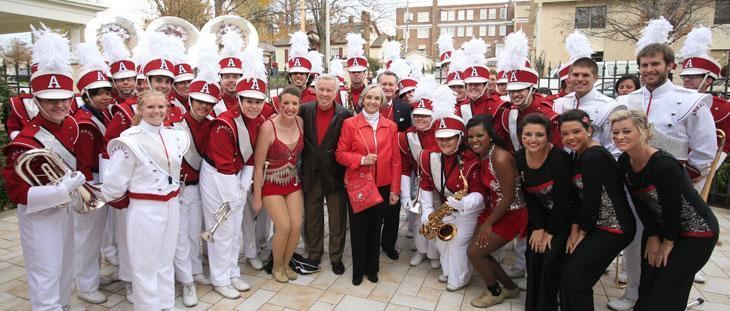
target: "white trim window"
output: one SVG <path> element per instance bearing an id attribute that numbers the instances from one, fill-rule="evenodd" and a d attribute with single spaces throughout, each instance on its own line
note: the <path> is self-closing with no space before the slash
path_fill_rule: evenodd
<path id="1" fill-rule="evenodd" d="M 465 29 L 465 36 L 468 37 L 473 37 L 473 27 L 471 26 L 467 26 Z"/>
<path id="2" fill-rule="evenodd" d="M 496 26 L 494 25 L 489 25 L 488 28 L 488 36 L 492 37 L 496 35 Z"/>
<path id="3" fill-rule="evenodd" d="M 489 19 L 492 20 L 496 19 L 496 8 L 490 8 L 489 11 Z"/>
<path id="4" fill-rule="evenodd" d="M 506 25 L 500 25 L 499 30 L 499 35 L 502 36 L 506 36 L 507 29 Z"/>
<path id="5" fill-rule="evenodd" d="M 430 14 L 429 12 L 418 12 L 417 15 L 417 21 L 420 23 L 425 23 L 429 22 L 429 18 Z"/>
<path id="6" fill-rule="evenodd" d="M 487 34 L 487 26 L 485 25 L 481 25 L 483 26 L 479 26 L 479 37 L 485 37 Z"/>
<path id="7" fill-rule="evenodd" d="M 464 20 L 465 18 L 465 11 L 463 10 L 458 10 L 458 18 L 456 18 L 460 21 Z"/>
<path id="8" fill-rule="evenodd" d="M 486 20 L 487 18 L 487 9 L 480 9 L 479 13 L 480 17 L 478 17 L 482 20 Z"/>
<path id="9" fill-rule="evenodd" d="M 440 21 L 447 21 L 448 19 L 448 11 L 444 10 L 443 9 L 440 13 Z"/>
<path id="10" fill-rule="evenodd" d="M 466 12 L 466 20 L 471 21 L 474 19 L 474 10 L 470 9 L 469 8 Z"/>
<path id="11" fill-rule="evenodd" d="M 464 37 L 464 28 L 463 26 L 459 26 L 458 28 L 457 26 L 457 33 L 456 37 Z"/>

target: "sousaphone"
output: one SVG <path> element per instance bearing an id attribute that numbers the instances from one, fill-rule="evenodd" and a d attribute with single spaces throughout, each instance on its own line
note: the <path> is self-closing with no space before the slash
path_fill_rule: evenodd
<path id="1" fill-rule="evenodd" d="M 147 26 L 146 31 L 154 31 L 182 39 L 186 49 L 188 52 L 192 46 L 194 46 L 198 39 L 199 31 L 196 27 L 189 22 L 179 17 L 167 16 L 161 17 L 154 20 Z"/>
<path id="2" fill-rule="evenodd" d="M 110 16 L 103 17 L 99 16 L 91 20 L 86 26 L 84 35 L 87 42 L 94 40 L 101 51 L 101 44 L 103 35 L 107 33 L 115 33 L 123 39 L 125 44 L 130 51 L 136 46 L 137 46 L 142 29 L 130 20 L 124 17 L 119 16 L 109 17 Z"/>
<path id="3" fill-rule="evenodd" d="M 220 41 L 222 36 L 227 33 L 233 31 L 237 33 L 242 37 L 245 47 L 252 46 L 258 46 L 259 41 L 257 32 L 254 26 L 247 20 L 239 16 L 229 15 L 215 17 L 210 20 L 201 28 L 201 32 L 210 33 L 216 38 L 216 42 L 220 47 Z"/>

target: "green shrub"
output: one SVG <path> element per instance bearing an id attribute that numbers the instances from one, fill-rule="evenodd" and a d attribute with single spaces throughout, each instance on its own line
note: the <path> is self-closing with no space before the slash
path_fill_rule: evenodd
<path id="1" fill-rule="evenodd" d="M 10 110 L 9 99 L 12 95 L 4 80 L 0 80 L 0 103 L 3 103 L 2 107 L 2 111 L 0 111 L 0 119 L 4 125 Z M 15 207 L 9 199 L 5 186 L 5 182 L 4 178 L 0 178 L 0 210 L 2 210 Z M 9 138 L 7 134 L 4 126 L 0 126 L 0 148 L 4 147 L 9 142 Z M 0 165 L 5 166 L 5 159 L 4 154 L 0 152 Z"/>

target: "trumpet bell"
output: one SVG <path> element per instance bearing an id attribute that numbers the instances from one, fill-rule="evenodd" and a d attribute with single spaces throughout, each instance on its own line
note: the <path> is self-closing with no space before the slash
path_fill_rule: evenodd
<path id="1" fill-rule="evenodd" d="M 409 211 L 413 213 L 418 214 L 422 213 L 422 204 L 418 201 L 414 201 L 409 208 Z"/>
<path id="2" fill-rule="evenodd" d="M 119 16 L 110 17 L 108 16 L 104 17 L 100 16 L 92 19 L 86 26 L 84 34 L 86 42 L 93 41 L 100 47 L 102 46 L 101 41 L 104 34 L 109 33 L 115 33 L 121 37 L 130 51 L 137 46 L 140 34 L 143 31 L 138 26 L 129 19 Z"/>
<path id="3" fill-rule="evenodd" d="M 225 15 L 216 17 L 210 20 L 201 28 L 201 32 L 212 34 L 216 39 L 216 43 L 220 44 L 221 36 L 231 31 L 238 33 L 242 37 L 245 47 L 252 46 L 256 47 L 259 43 L 258 33 L 253 25 L 247 20 L 239 16 L 229 15 Z"/>

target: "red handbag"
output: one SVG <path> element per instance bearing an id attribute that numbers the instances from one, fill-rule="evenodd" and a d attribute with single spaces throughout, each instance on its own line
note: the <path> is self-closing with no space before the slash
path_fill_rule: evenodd
<path id="1" fill-rule="evenodd" d="M 374 179 L 373 169 L 373 165 L 369 165 L 367 166 L 361 166 L 358 170 L 353 172 L 348 170 L 344 180 L 346 190 L 348 194 L 349 202 L 354 214 L 359 213 L 367 209 L 377 205 L 383 202 L 383 198 L 380 194 Z M 363 143 L 368 153 L 370 153 L 365 140 L 358 128 L 358 132 L 363 139 Z M 354 178 L 348 178 L 348 175 L 351 175 L 355 174 Z"/>

